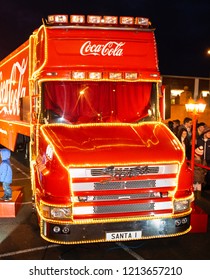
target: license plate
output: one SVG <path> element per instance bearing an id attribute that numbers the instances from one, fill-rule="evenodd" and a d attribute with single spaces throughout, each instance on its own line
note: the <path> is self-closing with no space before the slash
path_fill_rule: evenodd
<path id="1" fill-rule="evenodd" d="M 137 239 L 141 238 L 142 234 L 142 231 L 126 231 L 122 232 L 106 232 L 106 240 L 111 241 L 118 240 L 122 240 Z"/>

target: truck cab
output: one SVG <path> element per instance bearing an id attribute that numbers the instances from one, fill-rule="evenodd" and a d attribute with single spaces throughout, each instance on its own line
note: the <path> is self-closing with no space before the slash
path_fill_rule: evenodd
<path id="1" fill-rule="evenodd" d="M 149 19 L 140 17 L 93 16 L 75 15 L 51 15 L 44 21 L 42 26 L 33 32 L 19 54 L 20 61 L 27 62 L 27 73 L 21 76 L 23 80 L 27 79 L 28 84 L 22 97 L 22 120 L 15 116 L 20 128 L 24 123 L 30 130 L 30 160 L 32 179 L 32 189 L 38 216 L 41 236 L 50 242 L 66 244 L 133 240 L 177 236 L 189 232 L 191 228 L 190 223 L 191 204 L 193 200 L 192 183 L 192 173 L 186 162 L 184 151 L 178 139 L 163 123 L 161 118 L 163 105 L 155 35 Z M 17 61 L 19 55 L 14 56 Z"/>

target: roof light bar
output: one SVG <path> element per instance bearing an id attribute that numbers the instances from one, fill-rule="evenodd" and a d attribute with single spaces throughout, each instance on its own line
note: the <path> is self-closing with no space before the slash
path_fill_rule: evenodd
<path id="1" fill-rule="evenodd" d="M 124 25 L 129 25 L 127 26 L 133 25 L 138 26 L 144 28 L 148 28 L 151 24 L 148 18 L 138 17 L 122 16 L 118 18 L 118 16 L 102 16 L 104 17 L 97 15 L 87 15 L 87 17 L 84 15 L 70 15 L 70 16 L 63 14 L 60 14 L 56 15 L 49 15 L 48 18 L 48 24 L 52 24 L 53 25 L 57 24 L 59 25 L 71 23 L 72 24 L 91 24 L 98 25 L 96 24 L 109 25 L 115 25 L 119 24 Z"/>
<path id="2" fill-rule="evenodd" d="M 134 80 L 138 78 L 138 73 L 134 72 L 128 72 L 130 73 L 125 73 L 125 79 L 132 80 Z"/>
<path id="3" fill-rule="evenodd" d="M 81 23 L 85 23 L 85 16 L 83 15 L 70 15 L 70 23 L 77 23 L 75 24 Z"/>
<path id="4" fill-rule="evenodd" d="M 100 24 L 102 20 L 102 16 L 92 15 L 88 15 L 87 18 L 87 23 L 98 24 Z"/>
<path id="5" fill-rule="evenodd" d="M 122 79 L 122 73 L 120 72 L 110 72 L 109 75 L 109 79 Z"/>
<path id="6" fill-rule="evenodd" d="M 100 72 L 89 72 L 88 75 L 89 75 L 89 79 L 101 79 L 102 77 L 102 73 Z"/>
<path id="7" fill-rule="evenodd" d="M 116 16 L 104 16 L 103 19 L 104 23 L 107 24 L 118 24 L 118 17 Z"/>
<path id="8" fill-rule="evenodd" d="M 134 18 L 132 17 L 128 17 L 122 16 L 124 17 L 120 17 L 120 24 L 133 25 L 134 23 Z"/>
<path id="9" fill-rule="evenodd" d="M 73 79 L 84 79 L 85 77 L 85 72 L 81 71 L 76 71 L 72 72 L 72 75 Z"/>
<path id="10" fill-rule="evenodd" d="M 135 24 L 138 25 L 142 26 L 147 27 L 151 24 L 150 23 L 148 18 L 136 17 L 135 20 Z"/>
<path id="11" fill-rule="evenodd" d="M 59 23 L 60 24 L 64 23 L 68 23 L 68 15 L 51 15 L 49 16 L 48 17 L 48 23 L 53 24 Z"/>

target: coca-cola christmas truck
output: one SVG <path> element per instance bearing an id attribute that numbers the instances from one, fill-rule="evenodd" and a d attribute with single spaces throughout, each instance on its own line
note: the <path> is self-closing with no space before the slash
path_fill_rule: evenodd
<path id="1" fill-rule="evenodd" d="M 29 151 L 32 189 L 40 227 L 40 233 L 43 238 L 51 242 L 67 244 L 72 243 L 100 242 L 178 236 L 190 231 L 191 203 L 193 199 L 191 171 L 186 163 L 183 149 L 178 140 L 168 128 L 161 122 L 160 101 L 164 99 L 160 90 L 160 74 L 158 68 L 157 50 L 154 32 L 148 19 L 127 17 L 69 15 L 52 15 L 43 21 L 43 25 L 32 33 L 28 41 L 0 62 L 0 143 L 14 152 L 18 139 L 29 138 Z"/>

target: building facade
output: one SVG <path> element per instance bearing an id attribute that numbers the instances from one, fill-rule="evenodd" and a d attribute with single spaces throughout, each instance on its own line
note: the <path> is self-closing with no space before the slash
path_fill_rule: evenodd
<path id="1" fill-rule="evenodd" d="M 206 107 L 205 111 L 202 115 L 198 116 L 198 121 L 204 122 L 210 126 L 210 120 L 209 115 L 210 117 L 210 78 L 194 77 L 177 76 L 163 75 L 162 78 L 162 83 L 165 87 L 166 95 L 166 115 L 165 120 L 166 122 L 170 120 L 178 119 L 182 122 L 185 117 L 188 116 L 190 117 L 189 113 L 186 112 L 185 108 L 185 104 L 190 96 L 196 101 L 200 96 L 204 99 L 206 103 Z"/>

